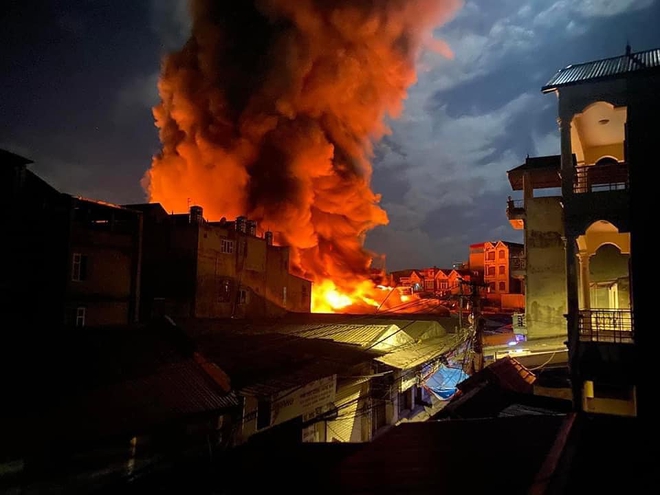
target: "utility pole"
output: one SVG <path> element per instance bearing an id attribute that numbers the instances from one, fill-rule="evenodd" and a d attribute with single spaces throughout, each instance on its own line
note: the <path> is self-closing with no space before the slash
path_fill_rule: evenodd
<path id="1" fill-rule="evenodd" d="M 473 373 L 477 373 L 483 369 L 483 364 L 484 360 L 483 355 L 483 327 L 484 325 L 481 317 L 480 298 L 478 291 L 480 284 L 473 282 L 471 285 L 472 314 L 475 331 L 475 337 L 474 352 L 472 366 Z"/>
<path id="2" fill-rule="evenodd" d="M 464 283 L 462 278 L 459 278 L 459 316 L 459 332 L 463 332 L 463 283 Z"/>
<path id="3" fill-rule="evenodd" d="M 462 303 L 464 295 L 463 288 L 464 284 L 470 286 L 469 299 L 471 308 L 470 321 L 475 334 L 474 335 L 475 340 L 473 346 L 471 363 L 469 367 L 472 374 L 479 372 L 483 367 L 483 323 L 481 315 L 481 303 L 480 299 L 479 288 L 486 286 L 477 282 L 469 281 L 464 281 L 460 278 L 459 297 L 460 303 L 459 324 L 462 329 Z"/>

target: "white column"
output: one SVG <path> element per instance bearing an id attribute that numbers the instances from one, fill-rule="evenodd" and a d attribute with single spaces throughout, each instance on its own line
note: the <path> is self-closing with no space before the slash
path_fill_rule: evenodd
<path id="1" fill-rule="evenodd" d="M 589 265 L 589 261 L 590 255 L 585 251 L 579 251 L 578 256 L 580 267 L 580 281 L 582 297 L 582 309 L 587 310 L 591 309 L 590 302 L 590 282 Z"/>
<path id="2" fill-rule="evenodd" d="M 568 114 L 569 115 L 563 115 L 558 118 L 558 122 L 560 129 L 561 163 L 562 189 L 562 193 L 564 197 L 573 194 L 573 188 L 575 173 L 575 168 L 573 160 L 571 137 L 571 125 L 572 115 Z"/>

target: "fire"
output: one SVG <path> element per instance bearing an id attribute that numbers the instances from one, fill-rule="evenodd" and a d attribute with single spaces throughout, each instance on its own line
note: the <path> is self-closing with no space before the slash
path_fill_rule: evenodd
<path id="1" fill-rule="evenodd" d="M 242 0 L 238 2 L 191 0 L 192 32 L 186 46 L 164 58 L 158 86 L 161 102 L 153 109 L 162 147 L 142 181 L 151 202 L 159 202 L 169 211 L 186 211 L 190 200 L 202 206 L 210 219 L 243 215 L 258 222 L 261 229 L 276 232 L 274 242 L 291 246 L 291 270 L 314 282 L 313 311 L 370 311 L 392 300 L 401 305 L 398 294 L 389 297 L 369 279 L 372 254 L 363 247 L 368 231 L 388 223 L 387 213 L 379 206 L 381 197 L 371 189 L 373 145 L 389 131 L 386 121 L 399 115 L 408 89 L 416 80 L 415 65 L 424 47 L 450 55 L 449 47 L 431 37 L 434 28 L 451 17 L 460 5 L 460 0 L 380 0 L 376 2 L 356 2 L 352 0 Z"/>

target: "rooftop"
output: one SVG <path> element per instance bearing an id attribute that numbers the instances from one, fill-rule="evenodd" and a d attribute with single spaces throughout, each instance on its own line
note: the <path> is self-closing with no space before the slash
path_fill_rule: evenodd
<path id="1" fill-rule="evenodd" d="M 0 164 L 8 164 L 14 166 L 23 166 L 34 163 L 32 160 L 3 149 L 0 149 Z"/>
<path id="2" fill-rule="evenodd" d="M 368 363 L 383 353 L 372 349 L 368 350 L 355 345 L 341 343 L 320 339 L 311 339 L 277 333 L 259 334 L 213 332 L 198 335 L 194 339 L 201 353 L 227 373 L 234 389 L 252 395 L 267 396 L 307 384 L 318 379 L 334 375 L 350 375 L 352 368 L 363 363 Z"/>
<path id="3" fill-rule="evenodd" d="M 660 48 L 633 53 L 628 46 L 625 55 L 578 64 L 570 65 L 558 71 L 542 88 L 542 92 L 546 93 L 556 90 L 557 88 L 589 82 L 611 79 L 625 75 L 651 71 L 660 68 Z"/>

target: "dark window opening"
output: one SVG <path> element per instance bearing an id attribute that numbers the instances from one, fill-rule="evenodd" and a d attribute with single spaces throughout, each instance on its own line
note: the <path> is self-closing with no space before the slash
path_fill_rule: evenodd
<path id="1" fill-rule="evenodd" d="M 74 253 L 72 258 L 72 262 L 71 281 L 83 281 L 87 280 L 87 272 L 88 256 L 78 253 Z"/>
<path id="2" fill-rule="evenodd" d="M 270 400 L 259 400 L 257 410 L 257 429 L 262 429 L 270 426 L 271 418 L 271 404 Z"/>

